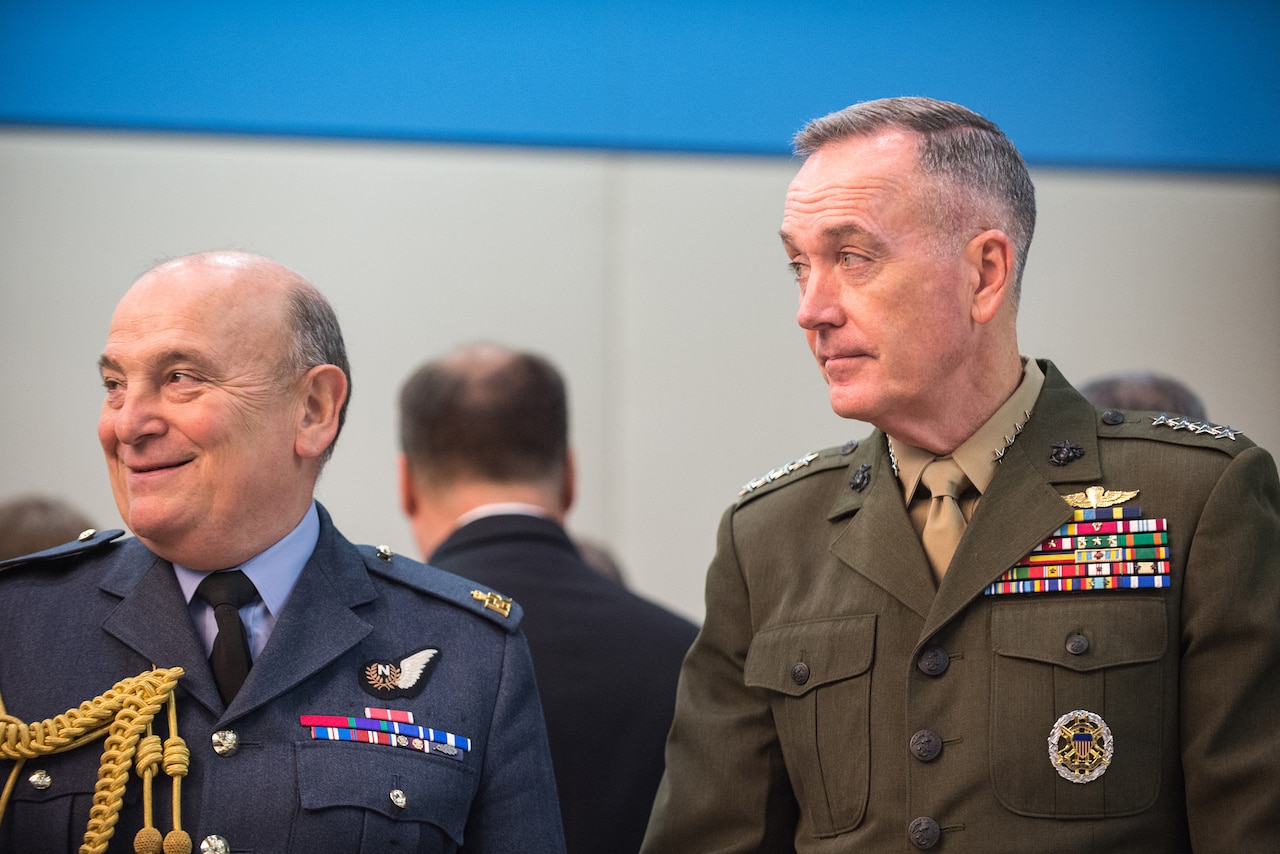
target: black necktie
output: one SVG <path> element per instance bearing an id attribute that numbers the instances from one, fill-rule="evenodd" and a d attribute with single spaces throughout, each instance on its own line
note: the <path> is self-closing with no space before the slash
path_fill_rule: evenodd
<path id="1" fill-rule="evenodd" d="M 251 659 L 246 630 L 238 614 L 239 609 L 257 598 L 257 591 L 251 580 L 240 570 L 213 572 L 202 580 L 196 590 L 196 595 L 214 609 L 218 630 L 209 660 L 224 705 L 229 705 L 245 680 L 251 665 Z"/>

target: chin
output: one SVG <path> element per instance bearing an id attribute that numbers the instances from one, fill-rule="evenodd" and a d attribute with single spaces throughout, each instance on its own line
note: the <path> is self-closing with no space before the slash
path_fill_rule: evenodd
<path id="1" fill-rule="evenodd" d="M 831 386 L 829 394 L 829 403 L 834 413 L 843 418 L 867 422 L 875 411 L 865 395 L 859 393 L 855 390 L 838 386 Z"/>

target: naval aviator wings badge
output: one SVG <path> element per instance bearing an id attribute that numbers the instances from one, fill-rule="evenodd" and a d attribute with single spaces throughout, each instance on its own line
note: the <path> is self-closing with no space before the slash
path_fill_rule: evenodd
<path id="1" fill-rule="evenodd" d="M 397 660 L 388 661 L 375 659 L 366 662 L 359 674 L 360 687 L 367 693 L 380 699 L 411 698 L 419 694 L 427 682 L 429 665 L 433 666 L 438 660 L 439 650 L 435 648 L 424 648 L 405 655 Z"/>
<path id="2" fill-rule="evenodd" d="M 1103 775 L 1111 763 L 1114 749 L 1112 734 L 1106 722 L 1097 714 L 1084 710 L 1074 710 L 1063 715 L 1055 722 L 1048 737 L 1048 753 L 1050 761 L 1060 776 L 1071 782 L 1082 784 L 1092 782 Z"/>

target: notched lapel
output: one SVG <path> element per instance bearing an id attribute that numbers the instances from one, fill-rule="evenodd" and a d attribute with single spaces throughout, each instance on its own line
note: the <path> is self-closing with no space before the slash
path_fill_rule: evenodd
<path id="1" fill-rule="evenodd" d="M 846 483 L 830 515 L 839 531 L 831 544 L 831 552 L 849 566 L 924 618 L 928 613 L 934 597 L 934 582 L 922 546 L 911 525 L 897 480 L 892 471 L 886 450 L 872 461 L 871 478 L 865 490 L 857 493 Z M 878 440 L 878 447 L 887 448 L 879 431 L 868 443 Z M 849 470 L 854 472 L 866 459 L 854 458 Z M 838 516 L 842 514 L 852 514 L 841 530 Z"/>
<path id="2" fill-rule="evenodd" d="M 1027 553 L 1072 517 L 1072 510 L 1062 498 L 1058 484 L 1099 481 L 1101 477 L 1094 409 L 1070 387 L 1052 365 L 1043 365 L 1046 375 L 1045 386 L 1025 430 L 1008 450 L 974 514 L 938 592 L 927 621 L 925 638 L 949 621 Z M 1069 440 L 1084 448 L 1084 456 L 1065 466 L 1053 466 L 1049 457 L 1054 443 Z"/>
<path id="3" fill-rule="evenodd" d="M 372 626 L 353 612 L 353 607 L 373 599 L 376 594 L 358 551 L 331 529 L 322 532 L 321 542 L 303 570 L 260 656 L 254 663 L 244 684 L 228 709 L 224 720 L 242 716 L 272 701 L 331 664 L 356 645 L 372 631 Z M 326 542 L 326 534 L 330 534 L 341 542 Z"/>
<path id="4" fill-rule="evenodd" d="M 178 687 L 215 714 L 221 704 L 203 646 L 195 632 L 185 600 L 171 564 L 145 551 L 139 544 L 138 549 L 151 557 L 150 561 L 129 563 L 122 560 L 104 576 L 102 587 L 106 592 L 123 597 L 118 606 L 103 620 L 103 630 L 158 668 L 180 666 L 185 670 Z M 138 674 L 119 674 L 120 678 Z"/>

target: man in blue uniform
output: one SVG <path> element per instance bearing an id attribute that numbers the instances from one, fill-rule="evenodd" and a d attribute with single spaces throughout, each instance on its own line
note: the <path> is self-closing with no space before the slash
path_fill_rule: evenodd
<path id="1" fill-rule="evenodd" d="M 0 851 L 62 852 L 109 837 L 111 851 L 127 850 L 140 827 L 143 850 L 157 850 L 161 832 L 180 850 L 188 834 L 199 851 L 344 852 L 563 851 L 563 841 L 545 732 L 519 607 L 491 591 L 393 554 L 347 542 L 312 496 L 316 480 L 341 427 L 349 394 L 349 372 L 337 317 L 316 289 L 290 269 L 257 255 L 222 251 L 184 257 L 160 265 L 134 283 L 114 312 L 100 366 L 105 395 L 98 430 L 119 511 L 135 538 L 119 541 L 117 531 L 13 563 L 0 573 L 0 694 L 10 721 L 40 722 L 1 763 L 13 787 L 0 827 Z M 70 709 L 106 693 L 97 704 L 136 727 L 107 734 L 107 753 L 97 744 L 69 750 Z M 125 703 L 111 686 L 154 669 L 184 670 L 173 692 L 137 691 Z M 141 735 L 165 735 L 164 760 L 129 773 L 128 739 Z M 172 799 L 150 791 L 168 775 L 177 778 Z"/>

